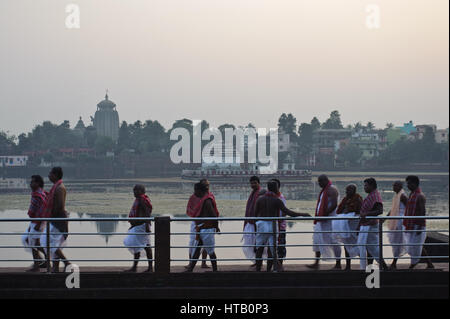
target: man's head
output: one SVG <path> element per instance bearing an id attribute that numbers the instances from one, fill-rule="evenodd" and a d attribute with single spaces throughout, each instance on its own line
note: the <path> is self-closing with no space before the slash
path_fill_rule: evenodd
<path id="1" fill-rule="evenodd" d="M 50 171 L 48 176 L 49 180 L 53 183 L 55 183 L 62 179 L 63 175 L 63 171 L 61 167 L 53 167 Z"/>
<path id="2" fill-rule="evenodd" d="M 136 184 L 133 189 L 134 195 L 136 198 L 144 194 L 145 194 L 146 190 L 145 192 L 145 186 L 141 184 Z"/>
<path id="3" fill-rule="evenodd" d="M 39 188 L 43 188 L 44 186 L 44 182 L 43 178 L 39 175 L 32 175 L 31 178 L 30 184 L 30 188 L 34 191 L 38 190 Z"/>
<path id="4" fill-rule="evenodd" d="M 373 178 L 369 178 L 364 180 L 364 189 L 366 193 L 370 193 L 377 189 L 377 183 L 375 179 Z"/>
<path id="5" fill-rule="evenodd" d="M 270 180 L 267 184 L 267 189 L 272 192 L 274 193 L 278 193 L 279 190 L 278 185 L 276 181 Z"/>
<path id="6" fill-rule="evenodd" d="M 271 180 L 276 182 L 278 186 L 279 191 L 281 187 L 281 183 L 279 179 L 274 178 L 272 179 Z"/>
<path id="7" fill-rule="evenodd" d="M 208 192 L 209 190 L 210 183 L 208 179 L 204 178 L 205 179 L 201 179 L 199 182 L 205 185 L 207 189 Z"/>
<path id="8" fill-rule="evenodd" d="M 260 186 L 260 180 L 258 176 L 254 176 L 250 177 L 250 185 L 253 190 L 257 190 Z"/>
<path id="9" fill-rule="evenodd" d="M 356 194 L 357 186 L 354 184 L 350 184 L 346 186 L 346 195 L 347 197 L 351 197 Z"/>
<path id="10" fill-rule="evenodd" d="M 205 184 L 204 184 L 200 182 L 194 185 L 194 194 L 198 197 L 203 197 L 208 191 L 208 190 Z"/>
<path id="11" fill-rule="evenodd" d="M 395 193 L 399 193 L 403 188 L 403 182 L 399 181 L 395 181 L 392 186 L 393 186 L 393 190 Z"/>
<path id="12" fill-rule="evenodd" d="M 418 188 L 420 184 L 420 180 L 419 180 L 418 176 L 412 175 L 408 176 L 407 175 L 406 180 L 407 186 L 410 191 L 414 191 Z"/>
<path id="13" fill-rule="evenodd" d="M 321 188 L 323 188 L 327 186 L 329 182 L 329 179 L 327 175 L 323 174 L 318 177 L 318 183 Z"/>

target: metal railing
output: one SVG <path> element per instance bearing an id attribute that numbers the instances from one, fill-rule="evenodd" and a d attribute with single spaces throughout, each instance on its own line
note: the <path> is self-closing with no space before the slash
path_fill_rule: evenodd
<path id="1" fill-rule="evenodd" d="M 320 257 L 307 257 L 279 258 L 277 252 L 279 247 L 286 247 L 337 246 L 344 247 L 343 243 L 311 244 L 278 244 L 278 221 L 303 221 L 352 220 L 361 220 L 358 216 L 352 217 L 335 215 L 327 217 L 218 217 L 214 218 L 166 217 L 134 218 L 122 217 L 100 218 L 96 217 L 88 218 L 0 218 L 0 223 L 9 222 L 29 222 L 33 221 L 46 223 L 46 232 L 34 233 L 46 236 L 46 246 L 27 246 L 27 248 L 44 248 L 46 252 L 46 259 L 35 260 L 31 259 L 0 259 L 1 262 L 47 261 L 47 272 L 51 273 L 50 263 L 56 259 L 52 258 L 51 249 L 60 247 L 51 245 L 50 237 L 51 233 L 50 223 L 59 221 L 78 222 L 95 221 L 101 222 L 122 221 L 146 221 L 153 222 L 155 231 L 151 233 L 134 233 L 134 235 L 149 235 L 154 236 L 154 245 L 145 247 L 154 248 L 155 252 L 152 259 L 140 259 L 142 260 L 155 262 L 155 272 L 160 273 L 170 273 L 171 262 L 192 261 L 197 259 L 188 258 L 184 259 L 171 258 L 171 249 L 193 249 L 201 247 L 206 248 L 213 246 L 185 245 L 171 245 L 171 236 L 198 236 L 202 232 L 170 232 L 170 225 L 174 222 L 187 222 L 213 220 L 220 222 L 268 221 L 272 222 L 272 232 L 268 233 L 239 231 L 220 232 L 219 235 L 272 234 L 273 246 L 269 248 L 273 251 L 273 258 L 254 258 L 252 261 L 273 259 L 274 270 L 278 271 L 278 259 L 299 261 L 320 259 Z M 422 246 L 421 242 L 417 244 L 384 244 L 383 239 L 383 233 L 400 233 L 417 232 L 417 230 L 383 230 L 383 222 L 378 222 L 378 227 L 376 231 L 365 231 L 378 234 L 378 243 L 374 244 L 365 243 L 363 246 L 378 246 L 379 250 L 379 260 L 389 259 L 383 257 L 383 247 L 390 246 Z M 383 221 L 391 219 L 402 220 L 410 219 L 433 220 L 449 220 L 449 216 L 422 216 L 418 217 L 408 216 L 371 216 L 364 219 Z M 130 233 L 120 232 L 58 232 L 58 234 L 77 235 L 127 235 Z M 362 233 L 358 230 L 344 231 L 317 231 L 311 230 L 299 231 L 286 231 L 285 234 L 310 234 L 315 232 L 322 233 Z M 132 261 L 136 259 L 71 259 L 71 261 L 84 262 L 114 262 Z M 97 248 L 122 248 L 126 246 L 64 246 L 64 248 L 92 249 Z M 215 245 L 214 248 L 230 248 L 259 247 L 255 245 Z M 217 258 L 217 262 L 248 261 L 248 258 Z M 424 231 L 430 233 L 448 233 L 450 229 L 433 229 Z M 1 245 L 0 249 L 12 249 L 23 248 L 23 246 L 13 245 Z M 423 246 L 448 246 L 448 242 L 444 243 L 423 243 Z M 430 259 L 448 259 L 448 254 L 440 256 L 425 256 Z M 0 232 L 0 235 L 23 235 L 23 232 Z M 422 256 L 415 256 L 405 257 L 401 256 L 397 259 L 422 258 Z M 360 259 L 360 257 L 345 257 L 342 259 Z M 142 248 L 142 246 L 129 246 L 126 248 Z M 352 246 L 361 246 L 355 242 Z"/>

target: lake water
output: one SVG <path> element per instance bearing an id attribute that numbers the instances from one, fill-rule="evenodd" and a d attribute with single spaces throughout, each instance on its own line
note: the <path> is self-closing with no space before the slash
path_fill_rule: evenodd
<path id="1" fill-rule="evenodd" d="M 185 217 L 185 210 L 187 201 L 192 192 L 194 182 L 182 181 L 176 178 L 168 179 L 155 178 L 136 180 L 66 180 L 65 184 L 68 192 L 66 209 L 70 212 L 70 218 L 117 217 L 126 217 L 133 201 L 132 187 L 136 183 L 143 183 L 146 187 L 154 208 L 153 216 Z M 129 227 L 127 222 L 85 222 L 73 221 L 69 226 L 71 232 L 94 233 L 94 235 L 70 235 L 66 246 L 100 246 L 105 248 L 65 248 L 66 256 L 70 259 L 131 259 L 131 254 L 124 248 L 122 242 L 125 235 L 99 235 L 103 232 L 125 233 Z M 246 185 L 217 184 L 211 183 L 211 189 L 216 197 L 219 211 L 223 217 L 239 217 L 244 215 L 246 201 L 251 189 Z M 427 215 L 449 215 L 449 200 L 448 191 L 449 185 L 448 174 L 435 174 L 422 177 L 421 187 L 427 198 Z M 0 185 L 15 185 L 0 189 L 0 218 L 27 218 L 27 211 L 29 203 L 29 191 L 26 187 L 28 181 L 17 181 Z M 282 185 L 282 191 L 286 198 L 288 207 L 296 211 L 309 213 L 313 215 L 319 188 L 314 182 L 291 185 Z M 387 173 L 378 175 L 372 174 L 377 179 L 382 196 L 385 202 L 385 213 L 389 211 L 393 194 L 391 187 L 393 180 L 403 180 L 406 174 Z M 363 193 L 362 181 L 366 175 L 353 173 L 345 176 L 330 176 L 342 195 L 347 184 L 354 183 L 358 185 L 358 192 Z M 0 259 L 13 259 L 18 260 L 31 259 L 31 255 L 22 248 L 0 248 Z M 216 248 L 217 258 L 245 258 L 240 247 L 234 248 Z M 230 245 L 239 246 L 242 235 L 221 234 L 216 236 L 216 245 Z M 311 247 L 288 247 L 288 258 L 313 257 Z M 0 224 L 0 233 L 13 232 L 24 232 L 28 223 L 9 222 Z M 287 244 L 311 244 L 311 233 L 305 234 L 287 234 Z M 288 231 L 312 231 L 312 221 L 294 221 L 288 223 Z M 241 232 L 243 222 L 238 222 L 221 222 L 221 232 Z M 1 246 L 13 245 L 21 246 L 20 236 L 0 235 Z M 190 222 L 172 222 L 171 232 L 189 232 Z M 188 244 L 188 235 L 171 236 L 171 246 L 184 246 Z M 186 248 L 173 248 L 170 255 L 174 259 L 186 259 L 188 254 Z M 91 262 L 75 262 L 80 265 L 129 265 L 131 262 L 111 262 L 89 261 Z M 448 221 L 429 221 L 428 229 L 448 229 Z M 0 267 L 13 266 L 28 266 L 30 262 L 0 262 Z M 391 247 L 385 247 L 384 252 L 386 257 L 391 257 Z M 247 261 L 234 261 L 227 264 L 250 263 Z M 301 263 L 310 261 L 286 261 L 290 263 Z M 185 264 L 188 262 L 180 261 L 173 264 Z"/>

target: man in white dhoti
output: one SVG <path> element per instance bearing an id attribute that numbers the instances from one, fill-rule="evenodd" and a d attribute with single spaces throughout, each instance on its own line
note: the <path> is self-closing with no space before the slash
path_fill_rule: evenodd
<path id="1" fill-rule="evenodd" d="M 285 214 L 294 217 L 302 216 L 307 217 L 311 215 L 304 213 L 297 213 L 288 209 L 278 197 L 278 193 L 279 191 L 277 181 L 272 180 L 267 183 L 268 191 L 257 199 L 255 207 L 255 217 L 279 217 L 280 210 Z M 265 247 L 268 247 L 268 252 L 267 271 L 271 270 L 273 263 L 273 258 L 277 252 L 274 248 L 274 242 L 279 236 L 276 232 L 274 237 L 274 231 L 277 232 L 277 223 L 270 220 L 256 220 L 256 244 L 257 248 L 256 253 L 256 271 L 261 271 L 262 263 L 262 256 Z M 275 230 L 273 228 L 275 223 Z"/>
<path id="2" fill-rule="evenodd" d="M 242 247 L 245 257 L 253 261 L 252 267 L 256 267 L 255 257 L 256 251 L 256 247 L 246 247 L 249 246 L 256 246 L 256 231 L 255 220 L 245 220 L 244 224 L 242 240 L 244 247 Z M 260 192 L 261 192 L 260 179 L 256 176 L 251 176 L 249 182 L 252 190 L 250 194 L 246 204 L 245 217 L 255 217 L 255 206 L 257 198 L 261 195 Z"/>
<path id="3" fill-rule="evenodd" d="M 351 258 L 355 257 L 359 255 L 359 249 L 357 245 L 358 233 L 359 219 L 348 219 L 346 220 L 333 220 L 332 225 L 333 231 L 337 231 L 334 234 L 336 242 L 344 244 L 344 248 L 346 260 L 346 270 L 351 270 Z M 346 187 L 346 195 L 338 206 L 336 213 L 338 217 L 358 217 L 359 215 L 363 200 L 361 196 L 357 193 L 357 187 L 355 184 L 351 184 Z"/>
<path id="4" fill-rule="evenodd" d="M 313 246 L 312 248 L 315 253 L 315 262 L 307 267 L 313 269 L 318 269 L 320 258 L 336 258 L 336 263 L 333 269 L 341 269 L 341 246 L 327 246 L 329 245 L 338 244 L 335 240 L 332 234 L 332 220 L 314 220 Z M 320 217 L 335 216 L 337 207 L 339 194 L 337 189 L 332 184 L 328 177 L 325 175 L 320 175 L 318 178 L 318 183 L 321 188 L 316 205 L 315 216 Z"/>
<path id="5" fill-rule="evenodd" d="M 66 189 L 62 180 L 63 172 L 61 167 L 53 167 L 48 176 L 49 180 L 53 183 L 53 185 L 47 197 L 47 200 L 45 213 L 45 217 L 58 218 L 68 218 L 68 214 L 65 209 Z M 59 264 L 62 260 L 64 264 L 64 272 L 70 264 L 69 260 L 65 256 L 62 251 L 62 250 L 66 243 L 68 236 L 68 221 L 52 221 L 49 226 L 50 250 L 53 263 L 52 272 L 59 272 Z M 41 242 L 44 249 L 47 245 L 47 231 L 41 237 Z"/>
<path id="6" fill-rule="evenodd" d="M 206 251 L 210 258 L 213 270 L 213 272 L 217 272 L 217 257 L 215 253 L 215 233 L 220 231 L 217 218 L 210 220 L 196 220 L 196 234 L 195 249 L 186 272 L 192 272 L 200 255 L 202 248 Z M 204 183 L 197 183 L 195 186 L 195 194 L 200 200 L 193 213 L 193 217 L 219 217 L 219 212 L 213 197 Z"/>
<path id="7" fill-rule="evenodd" d="M 134 256 L 134 261 L 132 267 L 125 272 L 136 272 L 138 263 L 140 258 L 140 252 L 145 249 L 148 261 L 148 268 L 144 272 L 153 272 L 152 253 L 150 245 L 151 222 L 142 220 L 138 221 L 130 219 L 129 222 L 131 226 L 128 231 L 128 235 L 124 240 L 124 244 Z M 129 215 L 130 218 L 142 218 L 151 217 L 152 209 L 152 205 L 149 197 L 145 193 L 145 187 L 139 184 L 134 186 L 133 190 L 135 198 L 131 209 Z"/>
<path id="8" fill-rule="evenodd" d="M 360 213 L 360 226 L 357 245 L 358 244 L 360 252 L 360 270 L 366 270 L 367 258 L 370 265 L 373 263 L 373 259 L 374 257 L 384 270 L 388 269 L 383 259 L 380 259 L 378 225 L 379 221 L 375 219 L 370 219 L 364 218 L 370 216 L 377 216 L 383 214 L 383 205 L 381 196 L 377 189 L 377 181 L 373 178 L 364 179 L 364 190 L 368 195 L 363 202 Z"/>
<path id="9" fill-rule="evenodd" d="M 413 269 L 419 263 L 422 256 L 429 256 L 423 245 L 426 239 L 426 219 L 403 219 L 403 225 L 406 251 L 411 257 L 411 262 L 410 269 Z M 406 180 L 408 188 L 411 192 L 409 196 L 405 212 L 405 216 L 426 216 L 426 199 L 419 186 L 420 182 L 419 178 L 416 176 L 408 176 Z M 425 258 L 427 263 L 427 268 L 430 269 L 434 268 L 430 258 Z"/>
<path id="10" fill-rule="evenodd" d="M 405 252 L 404 241 L 403 228 L 402 230 L 403 220 L 401 219 L 391 219 L 387 221 L 388 231 L 389 229 L 388 236 L 389 241 L 392 246 L 393 260 L 390 266 L 390 270 L 395 270 L 397 264 L 398 258 L 402 256 Z M 403 188 L 403 184 L 400 180 L 393 183 L 393 187 L 394 195 L 392 201 L 392 205 L 390 210 L 387 216 L 403 216 L 405 212 L 405 209 L 408 199 Z"/>
<path id="11" fill-rule="evenodd" d="M 26 250 L 32 253 L 34 262 L 31 268 L 26 271 L 32 272 L 38 272 L 40 268 L 45 268 L 48 264 L 40 258 L 40 252 L 42 252 L 45 260 L 46 256 L 45 250 L 41 247 L 40 240 L 42 233 L 45 228 L 45 222 L 37 221 L 31 221 L 27 229 L 27 231 L 22 237 L 22 242 Z M 28 216 L 31 218 L 41 218 L 45 216 L 45 210 L 47 198 L 47 193 L 43 190 L 44 184 L 43 178 L 39 175 L 33 175 L 31 178 L 30 187 L 32 191 L 31 196 L 31 200 L 28 212 Z"/>

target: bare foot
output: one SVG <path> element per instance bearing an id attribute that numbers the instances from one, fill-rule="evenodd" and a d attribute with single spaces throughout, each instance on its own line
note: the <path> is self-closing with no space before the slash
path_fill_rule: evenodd
<path id="1" fill-rule="evenodd" d="M 319 268 L 319 264 L 317 263 L 313 263 L 315 264 L 306 265 L 307 268 L 313 269 L 317 269 Z"/>
<path id="2" fill-rule="evenodd" d="M 341 264 L 335 264 L 335 266 L 331 269 L 334 270 L 341 270 L 342 268 Z"/>
<path id="3" fill-rule="evenodd" d="M 148 268 L 143 272 L 146 273 L 152 273 L 153 272 L 153 268 Z"/>
<path id="4" fill-rule="evenodd" d="M 208 268 L 210 268 L 206 263 L 204 264 L 203 265 L 202 263 L 201 268 L 207 269 Z"/>
<path id="5" fill-rule="evenodd" d="M 132 268 L 122 271 L 125 272 L 133 273 L 137 272 L 137 268 L 136 267 L 132 267 Z"/>
<path id="6" fill-rule="evenodd" d="M 40 272 L 40 269 L 38 265 L 37 266 L 33 266 L 27 269 L 26 272 Z"/>

